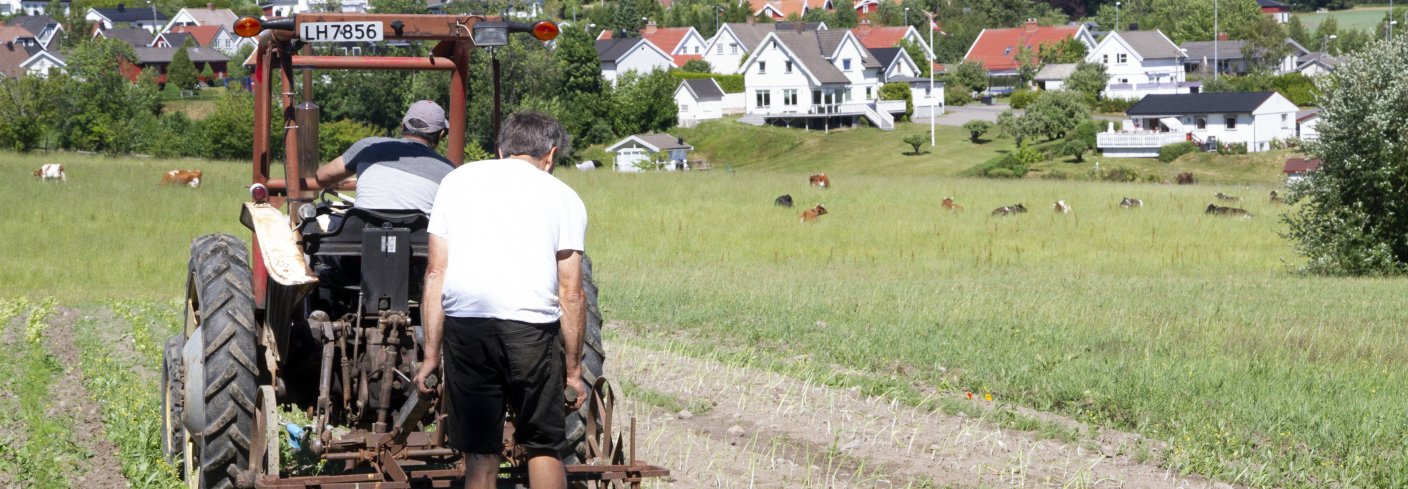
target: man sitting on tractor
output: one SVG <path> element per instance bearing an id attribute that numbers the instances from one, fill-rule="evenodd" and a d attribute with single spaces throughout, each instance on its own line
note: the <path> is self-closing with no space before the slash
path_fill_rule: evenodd
<path id="1" fill-rule="evenodd" d="M 352 175 L 357 175 L 357 197 L 353 206 L 360 208 L 390 210 L 416 210 L 429 214 L 441 180 L 454 169 L 450 160 L 436 153 L 435 148 L 448 130 L 444 110 L 433 101 L 423 100 L 412 104 L 403 118 L 401 138 L 372 137 L 364 138 L 351 145 L 344 154 L 319 168 L 316 174 L 317 181 L 324 188 L 331 188 Z"/>

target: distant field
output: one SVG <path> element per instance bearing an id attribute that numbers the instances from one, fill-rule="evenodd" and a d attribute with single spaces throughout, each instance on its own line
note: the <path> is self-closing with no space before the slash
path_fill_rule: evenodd
<path id="1" fill-rule="evenodd" d="M 1134 431 L 1171 445 L 1160 463 L 1177 473 L 1195 473 L 1258 487 L 1404 487 L 1408 479 L 1408 415 L 1401 406 L 1408 392 L 1408 280 L 1303 277 L 1287 271 L 1300 260 L 1279 235 L 1284 207 L 1267 203 L 1268 184 L 1175 186 L 1039 180 L 1005 181 L 964 179 L 921 173 L 926 157 L 940 161 L 926 168 L 958 167 L 987 150 L 948 142 L 959 157 L 914 156 L 915 165 L 898 164 L 899 145 L 877 144 L 832 156 L 811 137 L 768 132 L 764 135 L 787 143 L 785 150 L 760 150 L 756 165 L 737 162 L 733 171 L 638 174 L 562 171 L 558 175 L 581 193 L 591 216 L 588 249 L 595 262 L 605 316 L 630 322 L 637 334 L 693 352 L 924 405 L 934 391 L 990 393 L 995 401 L 1061 413 L 1089 423 Z M 0 155 L 9 200 L 0 227 L 0 297 L 46 297 L 79 303 L 131 298 L 169 301 L 179 296 L 190 238 L 217 230 L 248 238 L 236 219 L 250 170 L 242 163 Z M 1217 191 L 1243 196 L 1255 219 L 1213 219 L 1201 211 Z M 202 189 L 156 188 L 160 172 L 175 167 L 205 169 L 208 178 Z M 798 210 L 773 207 L 773 197 L 787 192 L 801 205 L 824 203 L 831 212 L 814 226 L 797 223 Z M 37 164 L 58 159 L 69 165 L 69 184 L 37 182 L 27 174 Z M 834 175 L 832 191 L 808 189 L 805 174 L 816 165 Z M 989 217 L 992 208 L 1022 201 L 1032 212 L 1009 218 Z M 937 204 L 951 194 L 968 212 L 947 214 Z M 1116 204 L 1123 195 L 1145 200 L 1145 209 L 1123 210 Z M 1049 202 L 1060 199 L 1075 207 L 1071 215 L 1053 214 Z M 859 131 L 832 135 L 863 141 Z"/>
<path id="2" fill-rule="evenodd" d="M 980 145 L 970 142 L 967 131 L 959 127 L 937 126 L 938 146 L 931 150 L 928 144 L 928 124 L 900 123 L 895 131 L 882 133 L 869 129 L 835 131 L 831 133 L 772 127 L 753 127 L 726 119 L 702 124 L 698 128 L 676 130 L 677 134 L 697 149 L 691 156 L 709 160 L 715 170 L 725 170 L 730 167 L 755 171 L 786 171 L 876 175 L 953 176 L 1013 149 L 1015 142 L 995 129 L 984 136 Z M 1103 169 L 1123 167 L 1170 182 L 1181 172 L 1193 172 L 1200 181 L 1211 183 L 1270 183 L 1282 181 L 1281 170 L 1287 151 L 1226 157 L 1206 154 L 1188 155 L 1170 165 L 1152 159 L 1103 158 L 1089 153 L 1083 163 L 1072 163 L 1073 159 L 1062 157 L 1037 165 L 1031 177 L 1035 178 L 1050 172 L 1059 172 L 1074 178 L 1089 175 L 1098 161 Z M 925 139 L 921 155 L 909 155 L 910 147 L 901 140 L 911 134 L 922 134 Z M 609 155 L 598 153 L 588 156 L 610 161 Z"/>
<path id="3" fill-rule="evenodd" d="M 1318 13 L 1307 12 L 1293 14 L 1299 17 L 1306 27 L 1313 30 L 1328 18 L 1335 18 L 1340 30 L 1355 29 L 1372 32 L 1388 11 L 1387 5 L 1376 5 L 1372 6 L 1358 6 L 1351 9 Z"/>

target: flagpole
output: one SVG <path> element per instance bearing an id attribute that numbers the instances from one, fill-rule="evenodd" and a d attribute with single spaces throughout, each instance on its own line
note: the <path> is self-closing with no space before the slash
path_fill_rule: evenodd
<path id="1" fill-rule="evenodd" d="M 936 116 L 935 112 L 936 108 L 934 86 L 934 62 L 933 43 L 934 17 L 933 13 L 928 13 L 930 21 L 929 28 L 929 38 L 928 55 L 928 61 L 930 65 L 929 86 L 928 95 L 930 99 L 930 110 L 929 114 L 931 130 L 931 148 L 936 148 L 936 135 L 935 120 Z"/>

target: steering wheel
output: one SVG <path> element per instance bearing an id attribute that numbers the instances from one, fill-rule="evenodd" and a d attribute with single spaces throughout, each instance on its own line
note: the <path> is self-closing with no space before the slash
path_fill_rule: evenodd
<path id="1" fill-rule="evenodd" d="M 325 189 L 320 190 L 319 199 L 319 206 L 324 207 L 332 211 L 343 211 L 354 206 L 355 198 L 349 197 L 333 189 Z"/>

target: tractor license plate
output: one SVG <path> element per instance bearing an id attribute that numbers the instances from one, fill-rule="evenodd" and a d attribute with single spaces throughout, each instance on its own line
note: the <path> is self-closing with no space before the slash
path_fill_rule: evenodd
<path id="1" fill-rule="evenodd" d="M 360 22 L 308 22 L 300 25 L 300 38 L 308 42 L 348 42 L 383 41 L 383 23 L 379 21 L 362 21 Z"/>

